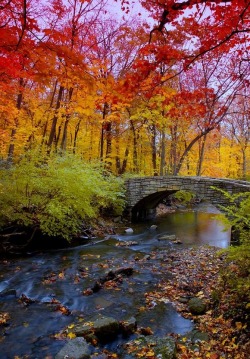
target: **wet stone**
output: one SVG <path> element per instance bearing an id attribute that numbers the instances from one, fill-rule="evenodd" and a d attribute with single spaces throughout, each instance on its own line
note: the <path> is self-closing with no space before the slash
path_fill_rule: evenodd
<path id="1" fill-rule="evenodd" d="M 201 315 L 205 313 L 206 311 L 206 303 L 205 305 L 204 301 L 199 298 L 193 298 L 189 300 L 188 305 L 190 312 L 195 315 Z"/>
<path id="2" fill-rule="evenodd" d="M 55 359 L 63 359 L 67 358 L 82 359 L 89 359 L 90 357 L 91 352 L 90 347 L 87 343 L 85 339 L 80 337 L 69 341 L 59 352 L 55 357 Z"/>
<path id="3" fill-rule="evenodd" d="M 120 328 L 122 333 L 124 337 L 127 337 L 135 332 L 137 328 L 137 323 L 135 318 L 133 317 L 132 317 L 127 320 L 120 322 Z"/>
<path id="4" fill-rule="evenodd" d="M 161 236 L 160 237 L 159 235 L 158 240 L 172 240 L 170 241 L 175 240 L 177 239 L 176 236 L 177 235 L 163 235 Z"/>
<path id="5" fill-rule="evenodd" d="M 108 342 L 115 338 L 118 335 L 119 331 L 119 324 L 117 320 L 113 318 L 109 317 L 101 317 L 99 318 L 98 318 L 92 322 L 78 324 L 74 327 L 73 332 L 76 336 L 82 336 L 87 339 L 88 341 L 91 336 L 92 335 L 96 336 L 101 342 Z"/>

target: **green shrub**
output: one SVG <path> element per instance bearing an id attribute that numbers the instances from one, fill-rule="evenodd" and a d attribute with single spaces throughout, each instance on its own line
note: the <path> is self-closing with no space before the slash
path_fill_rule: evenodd
<path id="1" fill-rule="evenodd" d="M 124 205 L 124 200 L 123 185 L 121 180 L 104 171 L 103 167 L 99 163 L 92 164 L 83 162 L 82 160 L 74 155 L 52 155 L 45 160 L 42 156 L 37 153 L 28 153 L 19 162 L 7 169 L 5 168 L 0 169 L 0 227 L 3 228 L 10 224 L 15 224 L 26 227 L 39 227 L 43 234 L 51 236 L 61 236 L 69 240 L 72 236 L 77 234 L 80 230 L 84 219 L 89 219 L 97 216 L 101 209 L 109 207 L 117 213 L 121 213 Z"/>
<path id="2" fill-rule="evenodd" d="M 195 195 L 191 192 L 183 190 L 181 190 L 173 194 L 173 198 L 179 201 L 184 204 L 188 204 L 194 199 Z"/>
<path id="3" fill-rule="evenodd" d="M 250 192 L 235 194 L 233 195 L 223 192 L 225 196 L 229 201 L 230 205 L 226 207 L 221 207 L 226 214 L 228 221 L 232 227 L 232 230 L 237 237 L 237 245 L 230 246 L 227 251 L 227 266 L 222 274 L 222 278 L 225 286 L 230 289 L 235 296 L 236 300 L 250 302 Z"/>

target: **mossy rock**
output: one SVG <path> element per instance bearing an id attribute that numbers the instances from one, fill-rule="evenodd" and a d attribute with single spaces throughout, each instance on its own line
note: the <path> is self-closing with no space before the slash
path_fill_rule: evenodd
<path id="1" fill-rule="evenodd" d="M 189 300 L 188 305 L 190 312 L 194 315 L 201 315 L 205 313 L 206 311 L 206 305 L 202 299 L 196 297 Z"/>

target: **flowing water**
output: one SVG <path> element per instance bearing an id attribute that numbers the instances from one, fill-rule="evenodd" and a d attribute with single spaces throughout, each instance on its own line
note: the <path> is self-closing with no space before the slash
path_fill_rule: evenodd
<path id="1" fill-rule="evenodd" d="M 31 254 L 24 257 L 0 261 L 0 292 L 12 289 L 16 291 L 16 296 L 11 292 L 7 295 L 0 297 L 0 312 L 8 312 L 10 316 L 9 325 L 0 326 L 0 359 L 19 357 L 32 359 L 53 358 L 66 342 L 62 340 L 56 340 L 54 336 L 70 324 L 79 320 L 89 321 L 99 315 L 110 316 L 123 321 L 135 315 L 139 326 L 150 326 L 156 335 L 163 336 L 169 333 L 175 333 L 184 334 L 193 329 L 193 323 L 179 315 L 169 303 L 158 305 L 148 311 L 141 312 L 139 308 L 145 306 L 144 293 L 154 289 L 161 279 L 169 275 L 160 271 L 160 256 L 156 259 L 148 260 L 147 255 L 153 251 L 164 251 L 166 256 L 172 247 L 194 246 L 207 244 L 223 248 L 227 247 L 230 239 L 230 233 L 223 230 L 223 226 L 216 218 L 216 211 L 214 207 L 202 205 L 193 211 L 175 212 L 155 220 L 133 225 L 134 233 L 130 235 L 123 233 L 114 236 L 104 241 L 98 240 L 87 242 L 77 247 Z M 109 270 L 117 269 L 121 267 L 133 267 L 134 271 L 132 276 L 125 278 L 117 288 L 109 289 L 102 289 L 98 292 L 88 296 L 83 296 L 83 291 L 90 287 Z M 182 243 L 178 245 L 159 239 L 163 234 L 175 234 Z M 110 343 L 109 346 L 113 351 L 122 339 L 118 338 L 116 342 Z M 125 241 L 134 242 L 132 246 L 121 246 Z M 152 224 L 157 224 L 157 230 L 149 229 Z M 27 303 L 29 298 L 33 303 Z"/>

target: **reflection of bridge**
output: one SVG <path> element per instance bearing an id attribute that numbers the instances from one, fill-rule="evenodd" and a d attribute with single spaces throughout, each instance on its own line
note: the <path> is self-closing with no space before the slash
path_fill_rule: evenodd
<path id="1" fill-rule="evenodd" d="M 149 177 L 133 178 L 126 181 L 126 187 L 127 209 L 130 214 L 132 219 L 141 218 L 145 218 L 163 199 L 180 190 L 185 190 L 193 192 L 199 199 L 207 201 L 216 206 L 219 205 L 227 205 L 228 203 L 223 194 L 210 187 L 214 186 L 233 194 L 241 192 L 250 192 L 250 182 L 234 180 L 232 179 L 220 179 L 205 177 L 196 177 L 162 176 L 157 177 Z"/>

